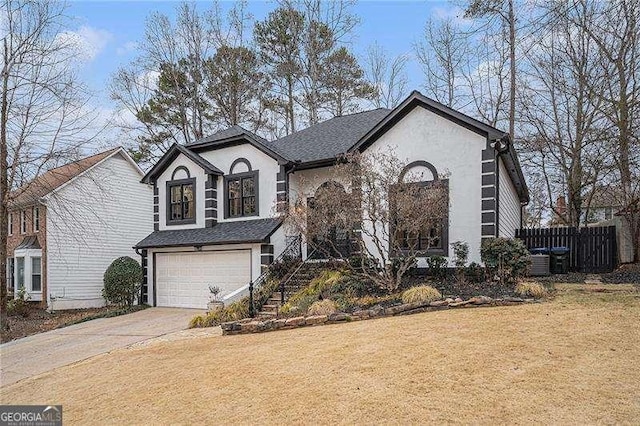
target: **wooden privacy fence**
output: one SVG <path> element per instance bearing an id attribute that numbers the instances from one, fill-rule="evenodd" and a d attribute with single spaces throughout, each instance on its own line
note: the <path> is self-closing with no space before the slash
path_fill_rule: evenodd
<path id="1" fill-rule="evenodd" d="M 585 227 L 581 228 L 571 227 L 547 228 L 528 228 L 516 230 L 516 237 L 522 240 L 526 245 L 528 249 L 539 248 L 568 247 L 569 251 L 569 271 L 575 272 L 596 273 L 612 272 L 617 266 L 617 252 L 616 229 L 614 225 L 606 227 Z"/>

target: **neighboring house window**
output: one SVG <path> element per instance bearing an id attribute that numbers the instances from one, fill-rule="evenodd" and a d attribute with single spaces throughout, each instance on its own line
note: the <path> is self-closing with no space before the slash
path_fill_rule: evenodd
<path id="1" fill-rule="evenodd" d="M 258 215 L 258 171 L 248 172 L 225 177 L 225 191 L 226 205 L 225 216 L 231 218 L 237 217 L 252 216 Z"/>
<path id="2" fill-rule="evenodd" d="M 7 271 L 6 275 L 7 283 L 6 282 L 8 292 L 13 293 L 14 289 L 14 265 L 15 265 L 13 257 L 8 257 L 7 260 Z"/>
<path id="3" fill-rule="evenodd" d="M 20 213 L 20 230 L 21 234 L 22 234 L 26 233 L 27 226 L 26 221 L 26 211 L 24 210 L 23 209 Z"/>
<path id="4" fill-rule="evenodd" d="M 167 182 L 167 224 L 184 224 L 196 222 L 195 197 L 195 178 L 189 178 Z"/>
<path id="5" fill-rule="evenodd" d="M 16 289 L 18 290 L 24 287 L 25 285 L 25 258 L 23 257 L 17 257 L 16 260 L 16 271 L 17 275 L 15 283 L 16 283 Z"/>
<path id="6" fill-rule="evenodd" d="M 39 207 L 34 207 L 33 210 L 33 230 L 34 232 L 38 232 L 40 228 L 40 222 L 39 211 Z"/>
<path id="7" fill-rule="evenodd" d="M 607 220 L 611 220 L 613 215 L 612 207 L 606 207 L 604 211 L 604 219 Z"/>
<path id="8" fill-rule="evenodd" d="M 42 291 L 41 280 L 41 257 L 32 257 L 31 260 L 32 264 L 31 265 L 31 290 L 34 292 L 38 292 Z"/>
<path id="9" fill-rule="evenodd" d="M 9 213 L 8 216 L 8 234 L 10 237 L 13 233 L 13 213 Z"/>

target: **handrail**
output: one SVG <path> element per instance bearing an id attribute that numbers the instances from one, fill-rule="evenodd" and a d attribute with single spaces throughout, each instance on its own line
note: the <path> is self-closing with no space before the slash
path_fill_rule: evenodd
<path id="1" fill-rule="evenodd" d="M 312 255 L 316 252 L 315 248 L 310 254 L 308 254 L 307 258 L 299 264 L 295 270 L 290 274 L 289 275 L 286 280 L 282 280 L 281 283 L 280 287 L 281 297 L 281 303 L 284 304 L 285 302 L 285 289 L 286 285 L 295 275 L 302 267 L 304 265 L 312 258 Z"/>
<path id="2" fill-rule="evenodd" d="M 264 283 L 267 277 L 270 273 L 273 265 L 281 261 L 286 257 L 297 257 L 302 258 L 301 240 L 301 236 L 298 235 L 291 241 L 274 261 L 254 280 L 249 283 L 249 313 L 251 317 L 255 317 L 254 294 L 254 290 Z"/>

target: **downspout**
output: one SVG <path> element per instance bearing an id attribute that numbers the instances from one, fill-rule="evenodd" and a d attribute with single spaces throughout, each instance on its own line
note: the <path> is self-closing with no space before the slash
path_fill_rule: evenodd
<path id="1" fill-rule="evenodd" d="M 142 253 L 137 247 L 133 247 L 136 254 L 137 254 L 141 257 L 141 261 L 140 263 L 143 270 L 143 282 L 140 289 L 139 300 L 139 305 L 143 305 L 143 296 L 144 286 L 148 284 L 145 279 L 146 278 L 148 281 L 148 277 L 145 277 L 145 270 L 146 268 L 145 264 L 145 260 L 147 256 L 146 254 L 146 250 L 145 249 Z"/>

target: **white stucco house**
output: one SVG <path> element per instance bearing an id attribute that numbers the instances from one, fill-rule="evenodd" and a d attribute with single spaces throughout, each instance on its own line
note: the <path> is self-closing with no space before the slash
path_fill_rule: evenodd
<path id="1" fill-rule="evenodd" d="M 113 260 L 122 256 L 137 257 L 132 246 L 154 229 L 150 220 L 152 209 L 152 188 L 140 182 L 143 172 L 123 148 L 115 148 L 47 171 L 13 192 L 9 207 L 7 253 L 7 287 L 10 294 L 17 295 L 19 289 L 24 288 L 31 301 L 40 301 L 42 305 L 55 310 L 99 307 L 105 304 L 102 294 L 104 273 Z"/>
<path id="2" fill-rule="evenodd" d="M 470 261 L 480 262 L 479 251 L 482 239 L 498 236 L 512 237 L 521 224 L 522 206 L 528 202 L 528 191 L 515 151 L 508 134 L 434 101 L 415 91 L 393 110 L 378 109 L 334 118 L 273 141 L 265 140 L 236 125 L 185 146 L 174 145 L 142 179 L 154 187 L 154 231 L 134 246 L 142 256 L 145 267 L 144 301 L 155 306 L 205 308 L 209 297 L 209 285 L 221 287 L 223 299 L 229 301 L 242 295 L 265 267 L 284 250 L 290 238 L 278 215 L 296 197 L 312 193 L 314 188 L 302 188 L 310 182 L 318 186 L 331 179 L 335 160 L 348 152 L 392 148 L 399 158 L 406 159 L 407 169 L 418 167 L 433 171 L 432 179 L 443 171 L 447 172 L 449 195 L 448 227 L 444 227 L 439 246 L 429 252 L 449 257 L 449 242 L 466 241 L 470 248 Z"/>

